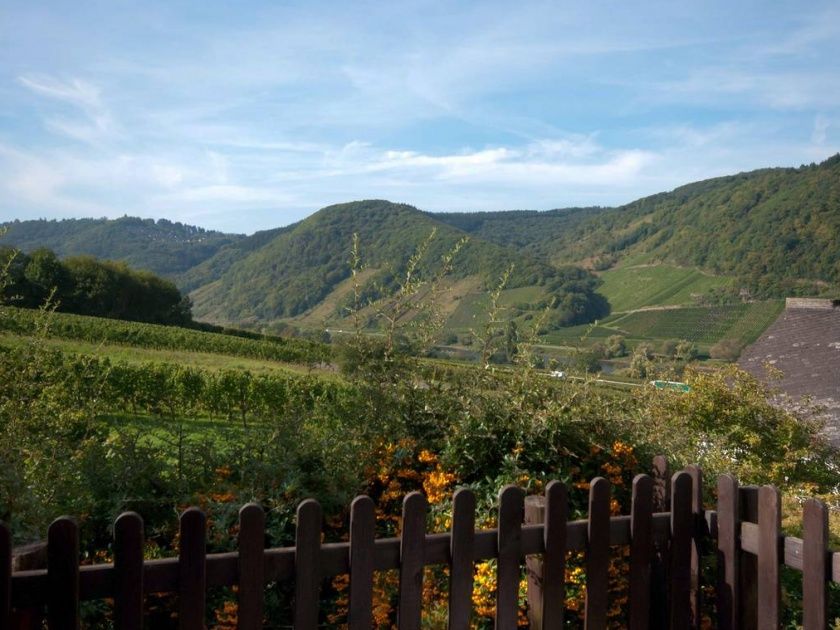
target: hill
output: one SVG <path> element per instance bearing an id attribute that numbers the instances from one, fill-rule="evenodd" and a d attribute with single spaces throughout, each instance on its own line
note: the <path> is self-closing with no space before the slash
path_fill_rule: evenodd
<path id="1" fill-rule="evenodd" d="M 116 219 L 75 219 L 16 221 L 0 224 L 0 232 L 5 228 L 6 234 L 0 233 L 0 245 L 12 246 L 27 252 L 44 247 L 53 251 L 60 257 L 89 255 L 104 259 L 121 261 L 136 269 L 142 269 L 173 278 L 216 254 L 220 249 L 243 238 L 241 235 L 227 234 L 163 219 L 156 220 L 131 217 L 124 217 Z"/>
<path id="2" fill-rule="evenodd" d="M 351 273 L 350 251 L 354 233 L 358 234 L 367 275 L 366 295 L 375 298 L 381 287 L 393 287 L 404 270 L 403 266 L 434 230 L 435 235 L 420 267 L 420 273 L 432 274 L 444 255 L 466 236 L 464 232 L 410 206 L 379 200 L 369 200 L 327 207 L 294 226 L 278 231 L 246 253 L 247 240 L 226 249 L 205 263 L 205 267 L 228 267 L 218 278 L 193 292 L 194 312 L 198 318 L 216 322 L 271 321 L 300 316 L 319 305 L 345 282 Z M 584 272 L 559 269 L 505 247 L 472 237 L 460 250 L 452 275 L 453 280 L 472 278 L 480 285 L 492 286 L 507 268 L 513 266 L 509 287 L 541 286 L 544 294 L 567 295 L 573 283 L 575 293 L 593 295 L 597 280 Z M 235 249 L 242 257 L 232 262 Z M 338 309 L 345 300 L 334 300 Z M 582 311 L 573 315 L 587 315 Z"/>
<path id="3" fill-rule="evenodd" d="M 550 260 L 556 256 L 557 243 L 562 241 L 568 231 L 588 219 L 608 209 L 599 207 L 572 208 L 543 211 L 520 210 L 507 211 L 459 213 L 436 213 L 428 215 L 441 223 L 445 223 L 484 240 L 509 247 L 513 247 L 529 255 Z"/>
<path id="4" fill-rule="evenodd" d="M 577 209 L 542 213 L 522 212 L 481 213 L 473 220 L 464 215 L 436 215 L 442 221 L 449 222 L 493 242 L 518 246 L 523 251 L 540 252 L 556 263 L 584 263 L 596 269 L 643 264 L 662 263 L 701 269 L 713 274 L 737 278 L 731 288 L 748 287 L 754 295 L 764 297 L 833 292 L 840 283 L 840 252 L 835 244 L 840 241 L 840 154 L 821 163 L 793 168 L 765 169 L 693 183 L 612 209 Z"/>

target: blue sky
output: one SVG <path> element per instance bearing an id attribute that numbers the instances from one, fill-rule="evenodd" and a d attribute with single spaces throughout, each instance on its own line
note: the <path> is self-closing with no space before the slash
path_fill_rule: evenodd
<path id="1" fill-rule="evenodd" d="M 333 202 L 382 197 L 433 211 L 554 208 L 578 205 L 615 205 L 699 179 L 767 166 L 792 166 L 822 160 L 840 150 L 840 5 L 836 2 L 584 2 L 127 2 L 58 2 L 5 0 L 0 11 L 0 219 L 134 215 L 175 220 L 228 231 L 247 232 L 287 224 Z"/>

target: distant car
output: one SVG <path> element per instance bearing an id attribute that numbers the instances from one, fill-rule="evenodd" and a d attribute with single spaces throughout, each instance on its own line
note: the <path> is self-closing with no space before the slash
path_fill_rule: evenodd
<path id="1" fill-rule="evenodd" d="M 565 379 L 566 375 L 564 371 L 557 370 L 553 370 L 550 372 L 550 376 L 554 378 Z"/>

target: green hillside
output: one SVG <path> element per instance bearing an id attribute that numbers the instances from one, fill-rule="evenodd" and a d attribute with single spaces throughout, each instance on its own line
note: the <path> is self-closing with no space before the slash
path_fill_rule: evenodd
<path id="1" fill-rule="evenodd" d="M 0 245 L 13 246 L 26 252 L 45 247 L 53 251 L 60 257 L 88 255 L 103 259 L 122 261 L 134 268 L 148 270 L 171 278 L 193 267 L 214 255 L 222 248 L 241 239 L 241 235 L 227 234 L 162 219 L 157 220 L 123 217 L 118 219 L 75 219 L 16 221 L 0 224 Z"/>
<path id="2" fill-rule="evenodd" d="M 573 227 L 607 209 L 599 207 L 561 209 L 546 211 L 531 211 L 525 210 L 509 211 L 457 213 L 437 213 L 428 215 L 436 220 L 457 228 L 484 240 L 517 249 L 530 255 L 548 260 L 556 257 L 557 242 Z"/>
<path id="3" fill-rule="evenodd" d="M 840 282 L 840 251 L 835 244 L 840 241 L 840 154 L 821 163 L 795 168 L 765 169 L 688 184 L 669 192 L 654 195 L 617 208 L 588 208 L 550 211 L 541 213 L 520 211 L 467 214 L 442 214 L 435 217 L 489 241 L 511 246 L 558 263 L 584 264 L 596 269 L 652 263 L 663 263 L 701 269 L 711 274 L 736 278 L 732 286 L 748 287 L 756 296 L 777 297 L 793 294 L 837 293 Z"/>
<path id="4" fill-rule="evenodd" d="M 274 237 L 235 262 L 217 279 L 192 293 L 195 317 L 213 322 L 267 322 L 299 316 L 317 307 L 350 276 L 350 250 L 354 233 L 358 234 L 365 267 L 374 272 L 365 290 L 367 296 L 376 297 L 375 285 L 392 286 L 401 275 L 403 266 L 434 230 L 435 234 L 419 271 L 428 275 L 440 266 L 441 258 L 466 236 L 462 231 L 437 221 L 431 216 L 407 205 L 378 200 L 371 200 L 326 207 L 303 221 L 277 233 Z M 558 269 L 510 249 L 472 237 L 459 251 L 452 273 L 453 280 L 477 276 L 485 286 L 492 286 L 507 268 L 514 266 L 508 287 L 544 286 L 546 295 L 566 296 L 568 292 L 561 288 L 573 285 L 576 292 L 592 293 L 598 280 L 581 270 Z M 586 304 L 561 304 L 574 317 L 586 316 Z"/>
<path id="5" fill-rule="evenodd" d="M 557 244 L 558 259 L 568 262 L 592 258 L 618 263 L 629 258 L 636 262 L 663 262 L 702 269 L 717 275 L 734 276 L 757 295 L 779 297 L 791 294 L 807 294 L 836 291 L 840 280 L 840 250 L 835 246 L 840 239 L 840 159 L 838 155 L 818 165 L 761 170 L 694 183 L 611 210 L 607 210 L 572 227 Z"/>
<path id="6" fill-rule="evenodd" d="M 711 291 L 732 286 L 734 282 L 732 278 L 707 274 L 692 268 L 683 268 L 666 265 L 646 265 L 616 268 L 604 272 L 600 275 L 604 282 L 601 291 L 608 299 L 614 312 L 633 310 L 649 306 L 692 304 L 696 299 L 706 295 Z"/>

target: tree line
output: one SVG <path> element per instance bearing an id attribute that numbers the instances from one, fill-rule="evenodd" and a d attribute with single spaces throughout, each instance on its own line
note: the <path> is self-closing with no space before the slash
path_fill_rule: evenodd
<path id="1" fill-rule="evenodd" d="M 61 259 L 51 250 L 42 247 L 27 254 L 13 248 L 1 247 L 0 252 L 0 268 L 5 269 L 6 279 L 0 295 L 4 303 L 27 308 L 38 308 L 48 301 L 56 305 L 58 311 L 103 317 L 166 324 L 184 325 L 192 322 L 190 298 L 182 295 L 175 284 L 150 272 L 134 270 L 122 262 L 99 260 L 91 256 L 77 256 Z"/>

